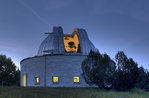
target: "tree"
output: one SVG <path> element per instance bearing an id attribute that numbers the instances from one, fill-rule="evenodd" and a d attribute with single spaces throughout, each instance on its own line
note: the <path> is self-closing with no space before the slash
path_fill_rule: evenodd
<path id="1" fill-rule="evenodd" d="M 19 74 L 19 70 L 16 71 L 16 67 L 14 63 L 12 62 L 11 58 L 8 58 L 4 55 L 0 55 L 0 85 L 5 86 L 9 86 L 17 84 L 16 83 L 17 78 L 18 80 L 18 76 L 15 76 Z"/>
<path id="2" fill-rule="evenodd" d="M 149 91 L 149 72 L 146 70 L 141 66 L 140 68 L 139 66 L 139 72 L 137 80 L 135 84 L 135 87 L 138 88 L 143 89 L 147 91 Z"/>
<path id="3" fill-rule="evenodd" d="M 133 89 L 136 82 L 138 73 L 139 73 L 138 68 L 138 64 L 131 58 L 128 59 L 126 55 L 125 55 L 123 51 L 119 51 L 116 55 L 115 57 L 116 59 L 116 63 L 117 67 L 116 76 L 114 84 L 114 88 L 118 90 L 124 90 L 122 91 L 130 90 L 132 87 Z"/>
<path id="4" fill-rule="evenodd" d="M 90 51 L 89 55 L 87 57 L 82 63 L 82 69 L 83 73 L 82 74 L 86 82 L 87 83 L 91 85 L 91 84 L 95 84 L 100 88 L 110 88 L 112 87 L 113 77 L 115 70 L 115 65 L 114 61 L 110 59 L 110 57 L 106 54 L 102 55 L 98 52 L 96 52 Z"/>
<path id="5" fill-rule="evenodd" d="M 20 86 L 20 72 L 19 68 L 18 68 L 15 73 L 15 77 L 14 77 L 16 84 L 15 82 L 16 86 Z"/>
<path id="6" fill-rule="evenodd" d="M 144 89 L 147 75 L 147 73 L 143 67 L 141 67 L 143 66 L 139 67 L 138 71 L 139 69 L 139 72 L 138 77 L 136 82 L 135 85 L 136 88 Z"/>
<path id="7" fill-rule="evenodd" d="M 145 79 L 144 77 L 145 81 L 144 90 L 149 91 L 149 72 L 147 70 L 146 75 Z"/>

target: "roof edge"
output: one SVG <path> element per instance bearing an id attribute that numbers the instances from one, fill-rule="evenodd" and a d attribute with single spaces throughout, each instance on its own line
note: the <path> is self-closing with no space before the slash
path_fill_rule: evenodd
<path id="1" fill-rule="evenodd" d="M 26 60 L 38 57 L 51 56 L 87 56 L 87 54 L 82 54 L 78 53 L 80 54 L 72 53 L 66 53 L 64 54 L 47 54 L 39 56 L 28 57 L 20 61 L 20 65 L 21 67 L 21 63 Z"/>

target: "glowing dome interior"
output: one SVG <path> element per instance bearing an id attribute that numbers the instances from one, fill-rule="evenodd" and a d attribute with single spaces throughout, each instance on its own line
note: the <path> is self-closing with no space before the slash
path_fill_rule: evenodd
<path id="1" fill-rule="evenodd" d="M 58 54 L 75 53 L 85 55 L 86 55 L 91 51 L 89 50 L 98 51 L 94 46 L 90 40 L 89 39 L 87 33 L 84 29 L 77 29 L 79 28 L 74 29 L 73 33 L 71 34 L 73 35 L 63 34 L 63 31 L 61 27 L 53 27 L 53 32 L 48 34 L 48 35 L 41 44 L 39 48 L 38 53 L 37 55 L 39 56 L 47 54 Z"/>

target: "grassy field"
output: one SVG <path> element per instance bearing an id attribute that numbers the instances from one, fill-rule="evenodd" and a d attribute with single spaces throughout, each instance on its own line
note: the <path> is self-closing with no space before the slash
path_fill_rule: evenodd
<path id="1" fill-rule="evenodd" d="M 42 87 L 34 88 L 36 87 L 29 87 L 25 88 L 17 87 L 0 87 L 0 98 L 149 98 L 149 92 L 146 92 L 142 90 L 138 89 L 133 89 L 129 92 L 121 92 L 111 91 L 103 90 L 96 88 L 66 88 L 64 87 L 60 88 Z"/>

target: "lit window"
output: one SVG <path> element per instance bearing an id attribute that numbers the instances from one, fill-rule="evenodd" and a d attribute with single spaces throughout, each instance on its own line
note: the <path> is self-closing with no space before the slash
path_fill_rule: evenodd
<path id="1" fill-rule="evenodd" d="M 52 77 L 53 83 L 58 83 L 58 76 L 54 76 Z"/>
<path id="2" fill-rule="evenodd" d="M 79 83 L 79 77 L 78 76 L 74 76 L 73 79 L 74 79 L 74 83 Z"/>
<path id="3" fill-rule="evenodd" d="M 35 84 L 39 84 L 39 77 L 35 77 Z"/>
<path id="4" fill-rule="evenodd" d="M 23 82 L 22 80 L 23 84 L 23 87 L 26 87 L 26 74 L 23 74 Z"/>

